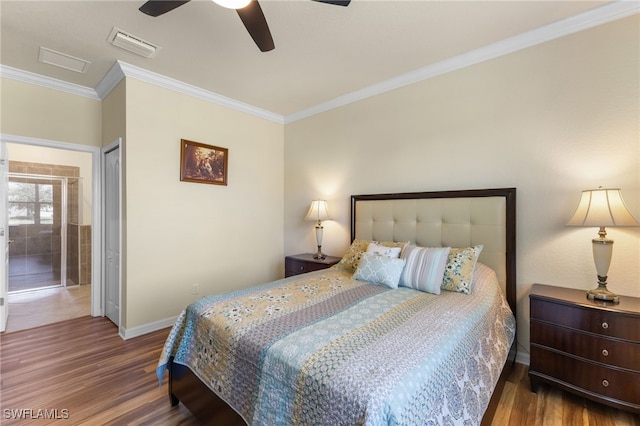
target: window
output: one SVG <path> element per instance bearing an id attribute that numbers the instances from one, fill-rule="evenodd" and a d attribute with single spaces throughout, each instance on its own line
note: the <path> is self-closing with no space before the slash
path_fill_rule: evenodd
<path id="1" fill-rule="evenodd" d="M 38 224 L 53 224 L 53 184 L 50 182 L 26 182 L 10 181 L 8 188 L 9 215 L 8 219 L 9 225 Z"/>

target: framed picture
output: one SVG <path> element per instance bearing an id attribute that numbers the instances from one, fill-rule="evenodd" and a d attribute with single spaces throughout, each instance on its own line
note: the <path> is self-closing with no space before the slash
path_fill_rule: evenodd
<path id="1" fill-rule="evenodd" d="M 187 140 L 181 138 L 180 173 L 180 181 L 222 185 L 227 185 L 228 149 Z"/>

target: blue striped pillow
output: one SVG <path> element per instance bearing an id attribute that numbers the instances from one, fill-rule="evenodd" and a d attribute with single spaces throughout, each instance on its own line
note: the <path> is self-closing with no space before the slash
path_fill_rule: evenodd
<path id="1" fill-rule="evenodd" d="M 399 285 L 438 295 L 440 292 L 447 263 L 451 247 L 432 247 L 428 248 L 409 245 L 404 253 L 404 257 L 406 264 L 400 278 Z"/>

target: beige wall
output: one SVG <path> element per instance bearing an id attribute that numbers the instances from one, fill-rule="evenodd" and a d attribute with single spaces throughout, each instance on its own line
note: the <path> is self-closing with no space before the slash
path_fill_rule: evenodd
<path id="1" fill-rule="evenodd" d="M 283 125 L 229 109 L 133 79 L 126 79 L 126 132 L 124 173 L 126 220 L 126 328 L 132 328 L 177 315 L 185 305 L 203 295 L 227 291 L 273 280 L 282 276 L 283 262 Z M 179 179 L 180 142 L 182 138 L 207 144 L 228 148 L 228 186 L 182 182 Z M 192 284 L 199 284 L 200 295 L 192 295 Z"/>
<path id="2" fill-rule="evenodd" d="M 114 142 L 119 138 L 124 138 L 126 131 L 126 79 L 122 79 L 102 101 L 102 136 L 101 134 L 102 142 L 101 146 L 107 146 Z"/>
<path id="3" fill-rule="evenodd" d="M 1 109 L 0 133 L 97 147 L 101 146 L 101 101 L 6 78 L 2 78 L 0 87 Z"/>
<path id="4" fill-rule="evenodd" d="M 597 236 L 597 229 L 568 228 L 564 225 L 575 209 L 582 189 L 600 186 L 621 188 L 630 210 L 640 220 L 639 46 L 638 15 L 425 81 L 287 125 L 285 135 L 285 254 L 314 251 L 313 225 L 302 220 L 312 198 L 327 198 L 334 221 L 325 222 L 324 252 L 340 256 L 349 243 L 349 198 L 351 194 L 504 187 L 517 187 L 518 328 L 520 348 L 528 352 L 528 290 L 534 282 L 585 289 L 596 287 L 590 240 Z M 609 276 L 610 289 L 621 294 L 640 296 L 640 228 L 611 228 L 607 235 L 616 241 Z"/>

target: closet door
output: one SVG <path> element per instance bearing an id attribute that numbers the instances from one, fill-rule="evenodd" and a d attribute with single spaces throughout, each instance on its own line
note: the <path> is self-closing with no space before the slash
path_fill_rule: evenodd
<path id="1" fill-rule="evenodd" d="M 104 207 L 105 241 L 104 259 L 105 271 L 105 315 L 118 326 L 120 319 L 120 237 L 121 230 L 120 193 L 120 147 L 114 149 L 105 153 L 104 159 L 105 181 Z"/>

